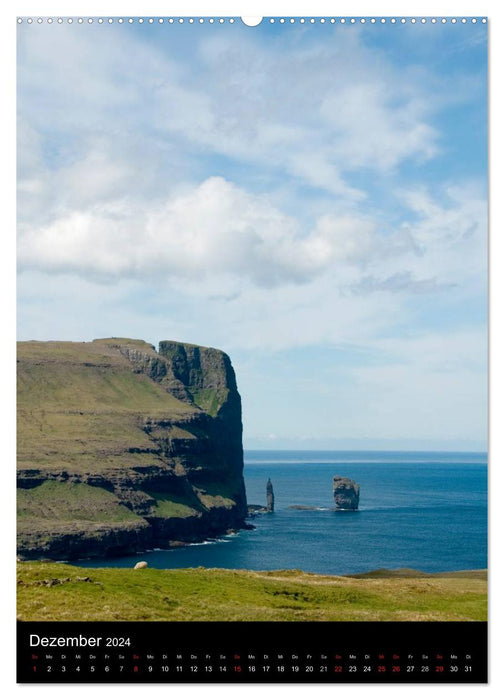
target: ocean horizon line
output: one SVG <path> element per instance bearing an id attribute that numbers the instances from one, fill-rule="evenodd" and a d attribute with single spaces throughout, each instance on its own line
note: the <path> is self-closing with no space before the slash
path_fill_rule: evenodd
<path id="1" fill-rule="evenodd" d="M 473 450 L 439 449 L 368 449 L 346 448 L 254 448 L 250 448 L 243 446 L 244 453 L 269 453 L 273 452 L 278 453 L 344 453 L 377 454 L 423 454 L 427 455 L 444 454 L 459 454 L 488 456 L 488 450 Z"/>

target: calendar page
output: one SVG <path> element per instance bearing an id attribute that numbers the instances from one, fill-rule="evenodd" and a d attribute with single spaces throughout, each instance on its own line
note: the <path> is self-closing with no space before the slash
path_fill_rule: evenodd
<path id="1" fill-rule="evenodd" d="M 24 16 L 17 18 L 18 155 L 17 550 L 18 682 L 26 683 L 485 683 L 487 672 L 487 18 L 476 16 L 266 16 L 111 16 Z"/>

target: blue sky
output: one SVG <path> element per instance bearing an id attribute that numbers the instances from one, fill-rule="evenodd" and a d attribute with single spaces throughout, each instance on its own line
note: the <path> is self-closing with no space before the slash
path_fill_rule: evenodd
<path id="1" fill-rule="evenodd" d="M 170 338 L 219 347 L 231 354 L 243 400 L 245 447 L 294 448 L 486 449 L 486 27 L 480 23 L 445 25 L 282 25 L 265 21 L 257 28 L 234 25 L 19 25 L 18 50 L 18 221 L 18 339 L 88 340 L 111 335 L 142 338 L 153 343 Z"/>

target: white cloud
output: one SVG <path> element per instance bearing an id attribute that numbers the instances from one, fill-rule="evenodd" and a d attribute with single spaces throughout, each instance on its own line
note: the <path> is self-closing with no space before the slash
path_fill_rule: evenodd
<path id="1" fill-rule="evenodd" d="M 373 223 L 363 217 L 338 215 L 320 217 L 312 232 L 305 234 L 297 221 L 272 205 L 266 196 L 251 194 L 220 177 L 211 177 L 194 189 L 183 188 L 166 200 L 145 206 L 118 200 L 101 203 L 86 209 L 64 211 L 47 225 L 21 227 L 18 251 L 20 267 L 66 272 L 70 271 L 106 278 L 125 276 L 137 277 L 149 274 L 198 278 L 210 275 L 233 275 L 262 286 L 273 286 L 287 282 L 304 283 L 336 261 L 352 263 L 358 261 L 372 246 Z M 101 180 L 109 178 L 109 172 L 103 170 Z"/>
<path id="2" fill-rule="evenodd" d="M 63 281 L 53 298 L 66 293 L 68 273 L 76 273 L 84 279 L 121 285 L 128 279 L 140 285 L 137 291 L 139 302 L 147 294 L 144 306 L 134 310 L 128 297 L 111 305 L 108 316 L 99 301 L 89 301 L 99 306 L 100 328 L 116 328 L 117 319 L 130 317 L 131 329 L 117 330 L 118 335 L 151 336 L 150 325 L 176 329 L 170 335 L 198 343 L 234 348 L 278 350 L 317 344 L 373 349 L 375 338 L 391 338 L 394 344 L 406 328 L 415 327 L 414 307 L 420 300 L 434 321 L 442 310 L 484 297 L 485 230 L 481 219 L 485 201 L 475 186 L 445 188 L 436 200 L 424 190 L 399 194 L 402 202 L 412 208 L 410 222 L 390 231 L 381 231 L 372 219 L 347 210 L 320 215 L 309 232 L 302 229 L 300 222 L 274 205 L 266 195 L 255 195 L 222 178 L 213 177 L 195 187 L 181 186 L 167 198 L 144 206 L 142 202 L 116 200 L 85 209 L 66 211 L 45 226 L 26 226 L 20 234 L 19 248 L 22 288 L 36 290 L 39 284 L 31 271 L 60 272 Z M 83 298 L 82 316 L 86 316 L 86 298 L 110 299 L 112 292 L 102 289 Z M 57 312 L 54 300 L 49 307 L 63 319 L 68 312 Z M 27 328 L 35 322 L 26 318 Z M 74 298 L 69 306 L 79 305 Z"/>
<path id="3" fill-rule="evenodd" d="M 161 130 L 178 133 L 189 141 L 206 149 L 248 162 L 276 168 L 301 180 L 304 184 L 351 199 L 362 199 L 366 193 L 346 182 L 346 173 L 361 167 L 380 172 L 394 168 L 407 159 L 428 160 L 438 152 L 438 132 L 427 122 L 436 109 L 438 98 L 423 89 L 420 71 L 415 72 L 415 83 L 406 69 L 393 67 L 381 53 L 364 46 L 357 36 L 339 35 L 337 40 L 304 46 L 294 41 L 281 52 L 264 45 L 260 48 L 251 40 L 243 38 L 239 43 L 229 38 L 214 38 L 200 43 L 201 59 L 188 87 L 166 82 L 156 93 L 156 123 Z"/>
<path id="4" fill-rule="evenodd" d="M 104 169 L 123 169 L 125 154 L 131 161 L 129 166 L 145 177 L 149 168 L 141 153 L 147 149 L 153 157 L 152 171 L 160 166 L 169 178 L 172 162 L 178 168 L 177 153 L 182 150 L 189 160 L 202 154 L 230 157 L 251 167 L 263 166 L 319 190 L 350 200 L 362 200 L 366 192 L 347 181 L 347 173 L 363 166 L 376 173 L 399 166 L 405 159 L 428 159 L 436 155 L 438 134 L 429 121 L 440 99 L 431 86 L 427 96 L 428 77 L 415 72 L 413 81 L 405 67 L 396 67 L 379 51 L 370 49 L 360 41 L 358 32 L 340 34 L 336 42 L 331 34 L 321 44 L 287 42 L 279 52 L 274 44 L 260 44 L 242 34 L 192 40 L 190 57 L 180 60 L 167 43 L 162 49 L 131 34 L 126 27 L 107 27 L 107 41 L 100 40 L 103 28 L 45 25 L 21 36 L 19 56 L 20 114 L 30 121 L 29 128 L 51 140 L 51 123 L 57 126 L 62 143 L 56 147 L 58 163 L 49 163 L 50 170 L 80 165 L 96 155 L 96 147 L 118 162 L 103 163 Z M 152 152 L 155 143 L 171 150 L 166 160 Z M 62 198 L 71 181 L 60 180 Z M 123 180 L 123 193 L 131 192 L 131 181 Z M 21 138 L 21 155 L 31 144 Z"/>
<path id="5" fill-rule="evenodd" d="M 103 28 L 56 27 L 44 24 L 34 32 L 21 34 L 19 63 L 21 124 L 19 185 L 20 267 L 93 275 L 104 280 L 126 276 L 235 276 L 262 286 L 307 282 L 330 268 L 342 284 L 358 285 L 361 274 L 381 285 L 398 274 L 410 275 L 413 282 L 444 276 L 442 268 L 425 275 L 420 258 L 427 260 L 433 237 L 427 230 L 440 224 L 453 229 L 467 213 L 467 205 L 438 212 L 422 210 L 418 192 L 403 196 L 413 210 L 412 220 L 387 232 L 378 210 L 365 215 L 356 207 L 368 194 L 348 179 L 355 168 L 384 174 L 408 159 L 424 160 L 437 154 L 437 134 L 429 121 L 438 101 L 431 89 L 428 101 L 418 67 L 410 81 L 407 68 L 393 65 L 382 51 L 365 46 L 356 30 L 319 43 L 286 41 L 279 52 L 274 44 L 259 44 L 247 35 L 203 35 L 191 45 L 191 55 L 146 43 L 123 27 L 108 27 L 107 42 L 98 39 Z M 255 191 L 214 175 L 221 156 L 245 166 Z M 300 184 L 316 190 L 322 200 L 316 216 L 300 213 L 297 199 Z M 260 179 L 278 176 L 277 190 Z"/>
<path id="6" fill-rule="evenodd" d="M 414 270 L 422 274 L 433 276 L 442 282 L 463 285 L 467 291 L 473 292 L 475 283 L 482 292 L 486 284 L 487 254 L 487 199 L 480 182 L 467 182 L 455 185 L 451 184 L 440 189 L 435 197 L 426 189 L 399 192 L 398 195 L 411 210 L 412 216 L 401 224 L 401 232 L 415 240 L 419 253 Z"/>
<path id="7" fill-rule="evenodd" d="M 339 138 L 329 145 L 338 154 L 338 160 L 345 163 L 345 167 L 351 169 L 365 167 L 375 170 L 388 170 L 394 168 L 404 160 L 410 158 L 425 160 L 432 158 L 438 151 L 437 143 L 438 135 L 434 128 L 424 121 L 429 111 L 426 101 L 417 95 L 409 95 L 395 82 L 381 79 L 367 82 L 362 80 L 356 84 L 345 84 L 338 90 L 328 94 L 324 99 L 320 109 L 322 117 L 332 132 Z"/>

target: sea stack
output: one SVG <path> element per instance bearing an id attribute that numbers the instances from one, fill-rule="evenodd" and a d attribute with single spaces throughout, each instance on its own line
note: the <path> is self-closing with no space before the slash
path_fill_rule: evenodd
<path id="1" fill-rule="evenodd" d="M 333 476 L 333 495 L 337 510 L 358 510 L 360 490 L 359 484 L 347 477 Z"/>
<path id="2" fill-rule="evenodd" d="M 273 486 L 270 478 L 269 477 L 267 483 L 266 487 L 267 503 L 267 512 L 274 512 L 274 495 Z"/>

